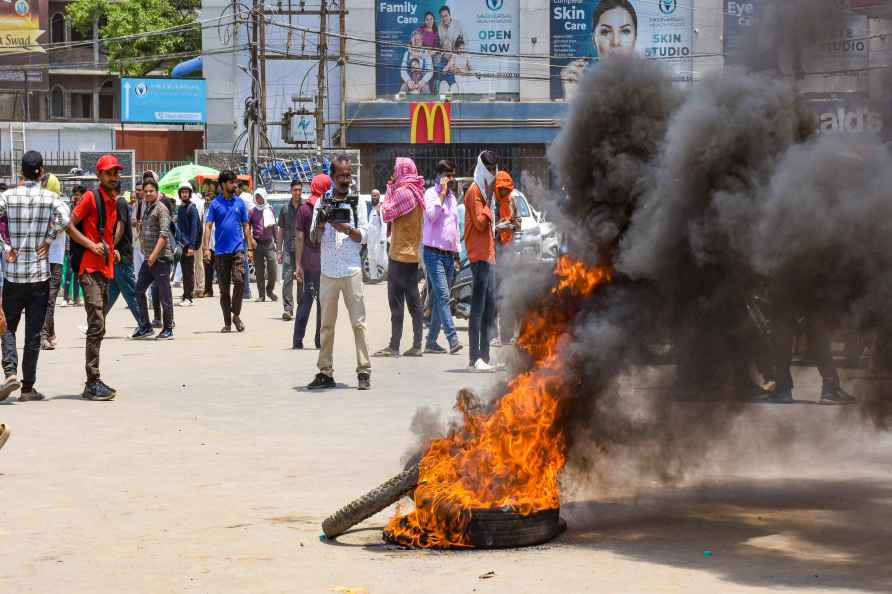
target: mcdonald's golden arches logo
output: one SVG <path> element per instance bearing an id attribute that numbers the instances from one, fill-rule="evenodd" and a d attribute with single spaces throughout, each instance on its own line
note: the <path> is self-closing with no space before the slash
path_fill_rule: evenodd
<path id="1" fill-rule="evenodd" d="M 411 102 L 410 107 L 410 143 L 415 144 L 451 144 L 451 106 L 449 102 L 444 102 Z"/>

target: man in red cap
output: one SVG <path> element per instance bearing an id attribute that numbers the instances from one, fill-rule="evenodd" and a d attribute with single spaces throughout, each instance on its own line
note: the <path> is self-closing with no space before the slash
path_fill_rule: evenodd
<path id="1" fill-rule="evenodd" d="M 122 167 L 113 155 L 104 155 L 98 161 L 96 167 L 99 184 L 98 190 L 85 193 L 72 214 L 68 231 L 72 240 L 84 248 L 78 269 L 79 278 L 83 290 L 87 321 L 86 346 L 86 384 L 82 396 L 90 400 L 105 401 L 115 399 L 116 391 L 108 386 L 100 379 L 99 360 L 101 343 L 105 333 L 105 310 L 108 282 L 114 278 L 114 264 L 121 257 L 114 247 L 114 235 L 117 219 L 116 201 Z"/>

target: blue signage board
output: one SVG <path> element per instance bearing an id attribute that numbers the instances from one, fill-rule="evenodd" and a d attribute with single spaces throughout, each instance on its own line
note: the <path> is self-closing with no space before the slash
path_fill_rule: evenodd
<path id="1" fill-rule="evenodd" d="M 122 78 L 121 83 L 121 113 L 123 122 L 158 123 L 178 123 L 201 124 L 206 122 L 206 81 L 197 79 L 147 78 Z"/>

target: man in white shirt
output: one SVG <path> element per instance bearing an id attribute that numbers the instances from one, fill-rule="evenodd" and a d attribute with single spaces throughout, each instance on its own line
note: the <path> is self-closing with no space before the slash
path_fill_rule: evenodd
<path id="1" fill-rule="evenodd" d="M 334 334 L 338 310 L 338 297 L 342 292 L 351 321 L 355 341 L 357 364 L 358 390 L 370 390 L 371 369 L 366 332 L 361 256 L 362 245 L 367 243 L 367 211 L 361 204 L 351 208 L 350 223 L 335 223 L 327 221 L 326 196 L 316 202 L 314 209 L 311 236 L 321 244 L 321 264 L 320 297 L 322 318 L 321 347 L 318 363 L 319 372 L 309 385 L 309 389 L 335 388 L 333 361 Z M 334 184 L 329 196 L 336 202 L 346 202 L 351 188 L 353 165 L 349 155 L 339 155 L 332 163 L 332 177 Z"/>

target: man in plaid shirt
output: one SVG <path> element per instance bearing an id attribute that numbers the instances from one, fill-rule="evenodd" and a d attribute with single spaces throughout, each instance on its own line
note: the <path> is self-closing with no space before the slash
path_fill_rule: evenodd
<path id="1" fill-rule="evenodd" d="M 6 257 L 5 282 L 3 286 L 3 310 L 7 319 L 8 331 L 2 336 L 2 365 L 7 379 L 0 385 L 0 400 L 5 399 L 21 386 L 19 401 L 43 400 L 44 396 L 34 389 L 40 345 L 40 335 L 48 307 L 50 268 L 48 257 L 49 247 L 57 234 L 68 226 L 70 214 L 68 207 L 56 194 L 41 187 L 39 180 L 43 172 L 42 154 L 30 150 L 23 155 L 21 170 L 25 183 L 0 195 L 0 217 L 5 215 L 8 220 L 10 243 Z M 25 316 L 25 336 L 22 369 L 23 375 L 21 383 L 17 378 L 18 362 L 15 334 L 23 312 Z"/>

